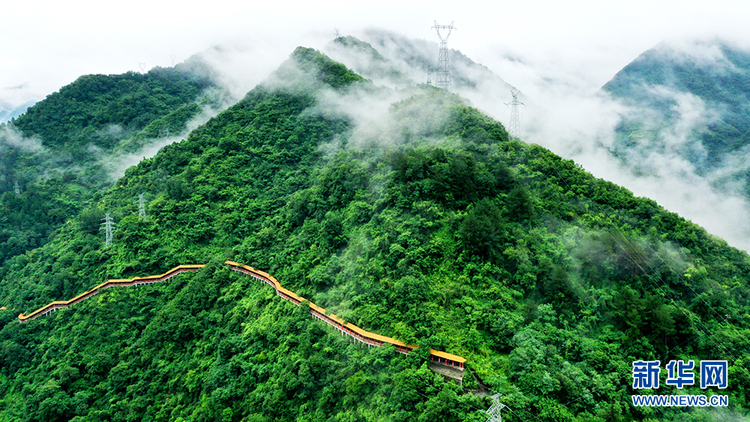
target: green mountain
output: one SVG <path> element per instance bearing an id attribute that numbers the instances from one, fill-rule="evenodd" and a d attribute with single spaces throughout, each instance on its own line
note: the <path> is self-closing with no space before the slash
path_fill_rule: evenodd
<path id="1" fill-rule="evenodd" d="M 197 116 L 205 106 L 216 104 L 222 95 L 205 67 L 196 58 L 173 68 L 156 68 L 144 74 L 131 72 L 120 75 L 85 75 L 29 108 L 25 114 L 0 127 L 0 263 L 44 244 L 52 232 L 81 211 L 100 193 L 110 188 L 116 179 L 117 167 L 125 155 L 136 153 L 142 148 L 155 142 L 162 142 L 185 131 L 189 121 Z"/>
<path id="2" fill-rule="evenodd" d="M 743 167 L 732 164 L 734 157 L 746 155 L 750 136 L 750 52 L 721 40 L 691 42 L 680 45 L 663 43 L 645 52 L 624 68 L 602 88 L 635 110 L 626 114 L 618 129 L 619 139 L 614 151 L 622 156 L 650 150 L 660 151 L 678 144 L 676 152 L 693 165 L 699 174 L 710 176 L 712 172 L 718 174 L 717 187 L 723 182 L 740 180 L 747 187 L 750 174 Z M 677 138 L 666 142 L 665 137 Z"/>
<path id="3" fill-rule="evenodd" d="M 316 421 L 484 421 L 491 401 L 471 390 L 503 394 L 504 420 L 707 420 L 746 415 L 750 385 L 750 318 L 748 312 L 750 257 L 654 203 L 595 177 L 544 148 L 509 139 L 505 129 L 457 96 L 424 84 L 398 91 L 381 88 L 313 49 L 298 48 L 275 73 L 236 104 L 177 142 L 135 166 L 74 219 L 56 230 L 44 246 L 6 261 L 0 273 L 0 337 L 0 420 L 149 421 L 218 420 L 231 421 L 311 420 Z M 709 392 L 729 396 L 729 410 L 633 407 L 632 361 L 727 359 L 731 387 Z M 249 277 L 228 271 L 222 264 L 227 258 L 271 273 L 292 290 L 362 328 L 421 346 L 406 357 L 391 347 L 365 348 L 349 341 Z M 208 264 L 205 269 L 150 286 L 110 289 L 80 303 L 21 325 L 16 318 L 54 300 L 74 297 L 107 279 L 161 273 L 179 264 Z M 460 385 L 431 372 L 426 362 L 429 347 L 466 357 L 471 370 Z M 105 248 L 97 216 L 108 211 L 117 222 L 113 245 Z M 140 218 L 133 200 L 143 191 L 150 198 L 145 219 Z M 680 390 L 665 386 L 659 394 L 710 394 L 694 385 Z M 370 109 L 369 120 L 358 112 Z"/>

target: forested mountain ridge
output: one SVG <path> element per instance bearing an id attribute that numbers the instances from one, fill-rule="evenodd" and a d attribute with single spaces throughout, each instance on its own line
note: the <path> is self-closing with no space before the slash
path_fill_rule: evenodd
<path id="1" fill-rule="evenodd" d="M 750 187 L 747 169 L 740 165 L 735 168 L 732 164 L 739 156 L 746 158 L 749 150 L 750 132 L 750 51 L 718 39 L 673 44 L 665 42 L 643 53 L 620 71 L 602 89 L 634 109 L 625 114 L 618 130 L 620 137 L 614 151 L 626 158 L 630 153 L 636 158 L 642 149 L 660 150 L 678 147 L 677 152 L 696 168 L 698 174 L 709 175 L 713 172 L 719 174 L 714 181 L 717 186 L 733 181 L 741 181 L 747 197 Z M 664 140 L 666 134 L 676 136 L 678 140 Z M 631 164 L 639 165 L 635 158 Z"/>
<path id="2" fill-rule="evenodd" d="M 171 115 L 176 116 L 162 122 L 163 127 L 150 129 L 170 130 L 174 133 L 178 133 L 185 128 L 185 124 L 192 115 L 188 113 L 180 119 L 176 119 L 181 108 L 186 107 L 195 114 L 195 103 L 203 100 L 207 89 L 216 85 L 205 72 L 197 70 L 197 65 L 182 64 L 172 68 L 155 68 L 144 74 L 132 72 L 119 75 L 85 75 L 31 107 L 20 117 L 3 126 L 3 148 L 6 152 L 1 163 L 2 191 L 13 191 L 13 181 L 25 183 L 38 180 L 51 165 L 40 161 L 46 158 L 31 154 L 47 147 L 50 153 L 70 155 L 68 165 L 81 167 L 96 159 L 94 152 L 108 152 L 119 147 L 121 143 L 136 135 L 157 120 Z M 63 168 L 57 168 L 62 175 L 66 174 Z M 155 137 L 159 133 L 148 133 Z"/>
<path id="3" fill-rule="evenodd" d="M 131 72 L 120 75 L 85 75 L 29 108 L 26 113 L 6 124 L 0 125 L 0 246 L 0 262 L 45 244 L 52 231 L 85 208 L 96 195 L 112 186 L 118 166 L 130 155 L 152 142 L 162 142 L 185 131 L 189 121 L 198 115 L 205 106 L 215 104 L 223 95 L 205 68 L 196 59 L 170 68 L 156 68 L 144 74 Z"/>
<path id="4" fill-rule="evenodd" d="M 265 270 L 301 295 L 364 328 L 420 346 L 460 354 L 512 411 L 505 420 L 674 420 L 719 418 L 712 410 L 639 409 L 630 405 L 632 360 L 685 358 L 730 360 L 730 410 L 743 416 L 750 384 L 748 297 L 749 256 L 656 204 L 593 176 L 541 147 L 510 140 L 504 128 L 454 95 L 426 85 L 395 91 L 380 88 L 314 50 L 301 48 L 273 75 L 238 103 L 151 158 L 138 164 L 74 220 L 62 226 L 43 247 L 12 259 L 0 268 L 0 322 L 0 420 L 447 420 L 484 420 L 489 402 L 428 371 L 424 355 L 399 356 L 391 348 L 359 349 L 248 278 L 232 274 L 221 265 L 227 258 Z M 107 279 L 160 273 L 179 264 L 206 264 L 206 270 L 146 288 L 107 291 L 72 308 L 20 325 L 16 316 L 53 300 L 71 297 Z M 114 245 L 105 249 L 96 216 L 109 211 L 117 222 Z M 147 218 L 140 220 L 133 202 L 140 192 L 148 194 Z M 359 108 L 369 109 L 371 119 L 362 119 Z M 687 387 L 685 394 L 701 394 L 697 387 Z"/>

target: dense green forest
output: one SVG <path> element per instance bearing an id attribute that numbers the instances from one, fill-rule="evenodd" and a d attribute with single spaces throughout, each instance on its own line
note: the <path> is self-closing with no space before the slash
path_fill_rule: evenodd
<path id="1" fill-rule="evenodd" d="M 207 105 L 214 105 L 221 100 L 221 92 L 212 80 L 206 68 L 196 58 L 173 68 L 156 68 L 144 74 L 131 72 L 120 75 L 85 75 L 31 107 L 20 117 L 0 126 L 0 264 L 10 258 L 43 245 L 53 231 L 80 212 L 115 182 L 113 163 L 125 153 L 134 153 L 150 142 L 183 132 L 187 123 Z"/>
<path id="2" fill-rule="evenodd" d="M 325 107 L 335 98 L 353 108 L 387 92 L 311 48 L 298 48 L 276 73 L 233 106 L 155 156 L 127 170 L 123 178 L 50 235 L 48 243 L 8 259 L 0 271 L 0 353 L 0 421 L 217 421 L 484 421 L 491 399 L 471 393 L 478 381 L 467 373 L 463 385 L 447 381 L 427 368 L 426 349 L 432 348 L 463 356 L 484 385 L 511 409 L 502 414 L 505 421 L 723 420 L 747 415 L 750 386 L 749 256 L 657 204 L 592 175 L 541 147 L 509 139 L 506 129 L 453 94 L 424 84 L 389 93 L 395 100 L 372 128 L 339 109 Z M 663 388 L 658 394 L 727 394 L 730 408 L 633 408 L 631 363 L 640 360 L 727 359 L 730 388 L 721 391 Z M 230 272 L 220 264 L 228 258 L 271 273 L 291 289 L 360 327 L 421 346 L 407 358 L 390 347 L 368 349 L 353 344 L 249 277 Z M 72 307 L 21 325 L 16 318 L 56 299 L 68 299 L 107 279 L 161 273 L 178 264 L 204 264 L 209 267 L 156 285 L 109 290 Z M 105 248 L 99 222 L 106 211 L 117 220 L 114 245 Z M 144 191 L 149 201 L 146 219 L 140 219 L 134 200 Z M 8 208 L 21 198 L 5 193 Z"/>

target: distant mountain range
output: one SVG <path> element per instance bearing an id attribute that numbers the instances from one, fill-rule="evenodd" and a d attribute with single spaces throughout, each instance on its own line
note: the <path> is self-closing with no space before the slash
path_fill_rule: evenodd
<path id="1" fill-rule="evenodd" d="M 641 158 L 655 151 L 672 151 L 694 166 L 697 174 L 710 178 L 718 188 L 731 182 L 746 184 L 750 175 L 744 163 L 737 160 L 741 157 L 750 157 L 750 56 L 750 52 L 721 40 L 685 42 L 681 44 L 663 43 L 643 53 L 619 72 L 602 89 L 628 106 L 630 111 L 625 114 L 617 130 L 618 138 L 613 152 L 646 173 L 651 170 L 639 164 Z M 746 186 L 744 194 L 750 195 Z"/>
<path id="2" fill-rule="evenodd" d="M 0 124 L 7 122 L 25 113 L 27 109 L 35 104 L 41 98 L 29 91 L 28 84 L 20 84 L 22 85 L 12 87 L 0 88 Z"/>
<path id="3" fill-rule="evenodd" d="M 14 118 L 18 117 L 24 113 L 25 113 L 28 108 L 34 105 L 37 101 L 33 100 L 22 104 L 18 106 L 10 104 L 0 104 L 0 122 L 7 122 Z"/>

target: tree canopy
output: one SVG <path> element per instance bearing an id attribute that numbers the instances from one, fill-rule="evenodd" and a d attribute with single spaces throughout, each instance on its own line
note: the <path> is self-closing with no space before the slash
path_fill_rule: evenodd
<path id="1" fill-rule="evenodd" d="M 711 410 L 633 408 L 631 362 L 638 359 L 728 359 L 731 388 L 726 389 L 731 411 L 745 416 L 750 378 L 747 274 L 750 258 L 696 225 L 623 188 L 599 179 L 543 148 L 510 139 L 502 126 L 450 93 L 426 86 L 408 88 L 385 119 L 397 129 L 389 142 L 361 145 L 351 142 L 360 123 L 341 111 L 321 110 L 321 96 L 373 91 L 371 84 L 314 50 L 298 48 L 272 79 L 180 141 L 128 170 L 123 178 L 50 235 L 48 243 L 7 260 L 0 270 L 0 345 L 0 420 L 145 420 L 483 421 L 491 399 L 466 392 L 480 382 L 513 410 L 504 420 L 712 420 Z M 422 352 L 403 357 L 390 347 L 365 349 L 349 342 L 249 277 L 233 274 L 220 264 L 228 258 L 268 272 L 301 295 L 361 327 L 420 346 Z M 52 300 L 70 298 L 107 279 L 160 273 L 179 264 L 204 264 L 207 269 L 152 286 L 109 290 L 74 306 L 21 325 L 15 318 Z M 424 353 L 430 347 L 467 357 L 470 370 L 462 387 L 429 370 Z M 106 247 L 95 223 L 106 210 L 117 220 L 114 246 Z M 147 218 L 140 219 L 134 200 L 141 191 L 148 197 Z M 685 388 L 684 394 L 704 394 L 695 386 Z M 439 103 L 439 122 L 434 109 L 422 105 Z"/>

